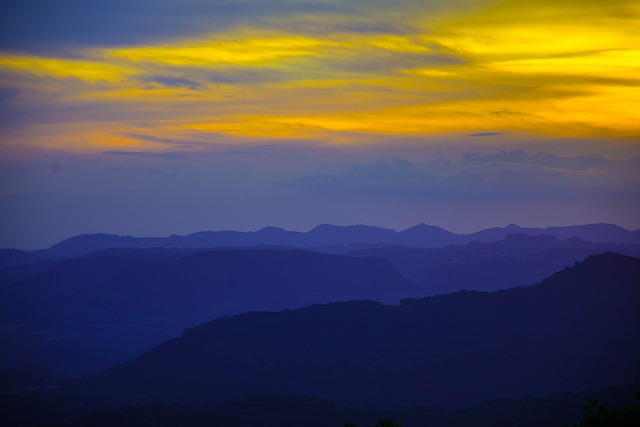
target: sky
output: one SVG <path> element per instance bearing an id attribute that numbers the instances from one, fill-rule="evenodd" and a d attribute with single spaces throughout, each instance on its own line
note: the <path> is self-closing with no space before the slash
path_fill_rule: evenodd
<path id="1" fill-rule="evenodd" d="M 640 229 L 640 134 L 640 3 L 635 0 L 269 0 L 18 0 L 0 4 L 0 247 L 43 248 L 76 234 L 101 232 L 141 236 L 183 234 L 204 230 L 256 230 L 268 225 L 306 231 L 321 223 L 376 225 L 400 230 L 424 222 L 460 233 L 513 223 L 538 227 L 605 222 Z"/>

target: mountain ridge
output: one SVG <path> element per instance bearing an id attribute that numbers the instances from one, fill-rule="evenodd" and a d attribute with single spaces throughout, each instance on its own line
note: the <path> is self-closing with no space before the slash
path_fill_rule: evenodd
<path id="1" fill-rule="evenodd" d="M 561 239 L 574 238 L 597 242 L 613 242 L 627 244 L 640 244 L 640 230 L 631 231 L 617 225 L 602 223 L 543 228 L 523 227 L 512 224 L 506 227 L 496 227 L 465 234 L 456 234 L 439 227 L 422 223 L 400 231 L 379 227 L 363 225 L 341 226 L 321 224 L 306 232 L 290 231 L 277 227 L 265 227 L 257 231 L 242 232 L 230 230 L 214 231 L 202 231 L 185 235 L 173 235 L 166 237 L 134 237 L 100 233 L 94 234 L 83 234 L 65 239 L 48 248 L 30 252 L 22 250 L 23 254 L 5 252 L 14 259 L 22 259 L 29 253 L 39 259 L 72 257 L 87 254 L 98 250 L 118 247 L 123 248 L 208 248 L 228 246 L 244 247 L 262 245 L 287 246 L 309 249 L 316 247 L 329 246 L 371 245 L 378 246 L 406 246 L 426 248 L 443 247 L 452 244 L 465 244 L 473 241 L 486 242 L 504 239 L 508 234 L 521 233 L 532 235 L 549 234 Z M 10 260 L 0 264 L 8 265 Z"/>

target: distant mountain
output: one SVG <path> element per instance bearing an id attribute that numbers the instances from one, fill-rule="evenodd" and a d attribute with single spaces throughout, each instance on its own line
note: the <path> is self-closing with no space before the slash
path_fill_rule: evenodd
<path id="1" fill-rule="evenodd" d="M 323 224 L 316 227 L 304 235 L 305 239 L 300 243 L 312 246 L 339 245 L 364 244 L 378 244 L 394 240 L 397 234 L 394 230 L 382 228 L 361 225 L 347 226 L 339 226 Z"/>
<path id="2" fill-rule="evenodd" d="M 185 331 L 182 337 L 170 340 L 132 361 L 69 385 L 64 390 L 68 404 L 89 405 L 96 402 L 129 403 L 209 403 L 227 401 L 254 395 L 311 395 L 345 404 L 370 404 L 382 407 L 419 404 L 424 405 L 465 406 L 499 398 L 515 398 L 614 385 L 640 380 L 640 317 L 640 259 L 610 253 L 594 256 L 563 270 L 534 286 L 490 293 L 464 292 L 422 299 L 406 299 L 398 306 L 365 301 L 336 303 L 280 312 L 254 312 L 213 321 Z"/>
<path id="3" fill-rule="evenodd" d="M 21 263 L 32 262 L 38 259 L 74 257 L 105 249 L 116 248 L 201 248 L 275 246 L 312 249 L 335 253 L 343 253 L 357 248 L 368 247 L 399 246 L 425 248 L 442 247 L 453 244 L 466 244 L 474 241 L 485 242 L 503 240 L 510 234 L 551 235 L 561 239 L 574 238 L 596 242 L 610 242 L 622 244 L 640 244 L 640 231 L 629 231 L 616 225 L 602 224 L 544 228 L 524 228 L 514 225 L 502 228 L 493 228 L 469 234 L 456 234 L 434 226 L 421 224 L 399 232 L 389 229 L 362 225 L 346 226 L 338 226 L 323 224 L 306 233 L 289 231 L 274 227 L 267 227 L 255 232 L 221 231 L 205 231 L 184 236 L 154 237 L 137 237 L 102 234 L 86 234 L 72 237 L 41 251 L 14 253 L 9 250 L 0 251 L 0 266 L 15 266 L 18 259 L 26 259 Z"/>
<path id="4" fill-rule="evenodd" d="M 59 260 L 45 259 L 35 261 L 14 266 L 2 268 L 0 270 L 0 286 L 2 286 L 20 281 L 49 269 L 59 262 Z"/>
<path id="5" fill-rule="evenodd" d="M 38 255 L 55 258 L 74 257 L 105 249 L 116 248 L 209 248 L 235 246 L 244 247 L 265 244 L 281 246 L 301 246 L 296 243 L 302 233 L 292 232 L 268 227 L 256 232 L 219 231 L 215 232 L 211 231 L 194 233 L 186 236 L 173 235 L 165 238 L 153 237 L 137 237 L 102 234 L 85 234 L 67 239 L 43 251 L 38 251 Z"/>
<path id="6" fill-rule="evenodd" d="M 274 227 L 267 227 L 255 232 L 219 231 L 212 231 L 200 232 L 184 236 L 171 236 L 164 238 L 155 238 L 151 237 L 139 238 L 103 234 L 81 235 L 67 239 L 45 250 L 39 252 L 39 255 L 56 258 L 67 257 L 73 257 L 104 249 L 115 248 L 206 248 L 233 247 L 252 247 L 263 245 L 302 248 L 309 248 L 323 246 L 371 245 L 394 241 L 397 233 L 393 230 L 375 227 L 363 226 L 344 226 L 320 225 L 307 233 L 294 232 Z"/>
<path id="7" fill-rule="evenodd" d="M 438 227 L 422 223 L 418 225 L 408 228 L 398 233 L 398 239 L 394 242 L 401 246 L 416 247 L 442 247 L 456 242 L 460 237 L 460 236 Z"/>
<path id="8" fill-rule="evenodd" d="M 15 249 L 0 249 L 0 269 L 31 263 L 36 262 L 40 257 L 32 252 Z"/>
<path id="9" fill-rule="evenodd" d="M 560 239 L 577 238 L 585 241 L 606 243 L 610 242 L 624 244 L 640 244 L 640 230 L 632 231 L 627 230 L 617 225 L 599 223 L 601 224 L 595 224 L 541 228 L 525 228 L 512 224 L 503 228 L 493 228 L 484 230 L 466 235 L 466 238 L 470 241 L 488 242 L 493 241 L 503 240 L 510 234 L 525 234 L 533 236 L 540 235 L 549 235 L 554 236 Z"/>
<path id="10" fill-rule="evenodd" d="M 192 253 L 170 250 L 152 250 L 118 249 L 90 256 L 63 261 L 46 270 L 17 283 L 0 287 L 0 338 L 3 343 L 1 366 L 11 367 L 19 363 L 46 364 L 61 371 L 76 375 L 93 372 L 128 359 L 180 333 L 186 328 L 220 316 L 236 314 L 252 310 L 278 310 L 334 301 L 372 298 L 388 302 L 396 302 L 405 295 L 414 295 L 411 286 L 388 261 L 381 259 L 344 257 L 297 250 L 221 250 Z"/>
<path id="11" fill-rule="evenodd" d="M 482 243 L 476 241 L 465 245 L 452 245 L 442 248 L 425 249 L 421 248 L 391 247 L 362 249 L 349 252 L 344 255 L 359 257 L 378 257 L 387 259 L 408 279 L 417 285 L 423 296 L 455 292 L 461 289 L 490 291 L 535 283 L 564 268 L 591 255 L 607 252 L 615 252 L 640 258 L 640 245 L 626 245 L 610 243 L 593 243 L 574 238 L 561 240 L 551 235 L 529 236 L 525 234 L 509 234 L 504 240 Z"/>

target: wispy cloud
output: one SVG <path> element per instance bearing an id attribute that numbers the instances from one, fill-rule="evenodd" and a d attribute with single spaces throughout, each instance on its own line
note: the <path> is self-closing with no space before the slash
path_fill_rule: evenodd
<path id="1" fill-rule="evenodd" d="M 154 145 L 140 145 L 138 140 L 110 139 L 131 132 L 131 121 L 152 123 L 157 137 L 176 140 L 184 129 L 226 134 L 230 138 L 252 140 L 310 139 L 338 143 L 345 132 L 386 136 L 390 139 L 447 133 L 475 136 L 498 136 L 479 129 L 499 129 L 501 133 L 629 139 L 638 136 L 639 56 L 635 31 L 640 23 L 638 2 L 621 1 L 609 6 L 593 2 L 515 1 L 429 1 L 405 0 L 394 2 L 276 0 L 272 2 L 188 0 L 184 2 L 108 1 L 76 2 L 27 0 L 9 5 L 1 18 L 4 46 L 0 44 L 0 91 L 12 90 L 12 97 L 2 104 L 3 114 L 15 118 L 18 111 L 27 113 L 11 126 L 21 128 L 19 143 L 75 149 L 83 143 L 100 151 L 119 150 L 125 144 L 128 151 L 154 150 Z M 37 136 L 46 125 L 54 136 L 66 129 L 67 134 L 45 142 Z"/>
<path id="2" fill-rule="evenodd" d="M 520 199 L 543 198 L 599 198 L 640 196 L 640 156 L 621 161 L 611 160 L 598 155 L 585 155 L 573 157 L 564 157 L 541 153 L 531 155 L 521 150 L 511 150 L 488 155 L 469 153 L 456 160 L 442 158 L 426 163 L 417 163 L 401 158 L 396 158 L 391 161 L 381 159 L 372 164 L 354 165 L 348 170 L 336 175 L 319 175 L 309 176 L 296 181 L 295 185 L 314 191 L 328 191 L 365 192 L 398 198 L 448 199 L 453 198 L 485 198 L 490 201 L 495 198 Z"/>
<path id="3" fill-rule="evenodd" d="M 160 152 L 140 151 L 109 150 L 111 151 L 105 151 L 101 154 L 120 156 L 129 156 L 152 157 L 165 158 L 170 159 L 183 157 L 177 153 L 164 153 Z"/>
<path id="4" fill-rule="evenodd" d="M 475 137 L 486 137 L 502 135 L 504 133 L 500 132 L 480 132 L 476 133 L 469 134 L 466 136 Z"/>
<path id="5" fill-rule="evenodd" d="M 40 234 L 22 212 L 47 212 L 39 219 L 47 223 L 50 206 L 65 206 L 47 229 L 70 232 L 80 225 L 69 220 L 88 208 L 94 230 L 118 217 L 121 225 L 137 217 L 136 227 L 152 232 L 149 211 L 165 212 L 164 226 L 190 215 L 182 224 L 224 224 L 229 227 L 277 224 L 276 218 L 287 217 L 301 227 L 320 222 L 362 222 L 409 226 L 437 214 L 441 225 L 452 224 L 456 215 L 470 222 L 468 212 L 478 213 L 477 226 L 529 218 L 563 218 L 562 222 L 605 220 L 633 226 L 638 222 L 638 160 L 610 160 L 639 153 L 640 117 L 640 52 L 637 34 L 640 27 L 640 3 L 634 0 L 601 1 L 557 0 L 183 0 L 26 0 L 3 2 L 0 29 L 0 164 L 15 163 L 0 184 L 14 215 L 3 222 L 27 233 Z M 610 156 L 558 156 L 510 151 L 515 145 L 529 150 L 565 153 L 595 152 Z M 59 160 L 62 172 L 53 175 L 51 165 Z M 444 153 L 452 157 L 426 161 Z M 461 156 L 464 151 L 484 153 Z"/>
<path id="6" fill-rule="evenodd" d="M 184 87 L 193 90 L 195 90 L 203 86 L 202 84 L 196 81 L 185 78 L 169 76 L 167 75 L 154 75 L 150 76 L 143 76 L 139 79 L 144 83 L 158 83 L 161 85 L 172 87 Z"/>

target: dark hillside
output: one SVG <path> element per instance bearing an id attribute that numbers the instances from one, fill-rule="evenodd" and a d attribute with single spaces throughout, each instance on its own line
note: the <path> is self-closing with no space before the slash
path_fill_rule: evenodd
<path id="1" fill-rule="evenodd" d="M 75 384 L 68 392 L 88 404 L 93 391 L 98 401 L 139 402 L 180 402 L 211 403 L 258 394 L 311 395 L 346 404 L 368 403 L 385 406 L 418 404 L 451 406 L 468 405 L 499 398 L 514 398 L 621 384 L 640 379 L 640 310 L 640 260 L 615 254 L 592 256 L 534 286 L 492 293 L 463 292 L 437 297 L 404 300 L 401 306 L 387 306 L 372 302 L 349 302 L 315 306 L 276 313 L 255 312 L 216 320 L 186 331 L 182 337 L 163 344 L 135 360 Z"/>
<path id="2" fill-rule="evenodd" d="M 640 382 L 632 385 L 573 393 L 565 393 L 542 397 L 513 400 L 502 399 L 488 402 L 465 409 L 449 409 L 419 406 L 385 409 L 376 408 L 366 405 L 348 407 L 337 405 L 322 399 L 307 397 L 253 397 L 229 403 L 202 406 L 188 405 L 147 405 L 123 408 L 109 412 L 95 413 L 78 417 L 61 425 L 71 427 L 118 427 L 125 425 L 164 427 L 207 427 L 214 424 L 229 427 L 343 427 L 346 420 L 362 427 L 374 426 L 382 420 L 392 419 L 396 423 L 405 427 L 433 426 L 442 427 L 495 427 L 512 426 L 535 427 L 559 427 L 577 422 L 580 418 L 586 403 L 592 399 L 604 400 L 614 407 L 633 402 L 634 390 L 638 390 Z"/>
<path id="3" fill-rule="evenodd" d="M 90 373 L 131 358 L 172 337 L 179 335 L 184 329 L 220 316 L 236 314 L 252 310 L 278 310 L 334 301 L 369 298 L 392 302 L 412 293 L 409 286 L 388 261 L 381 259 L 340 257 L 305 251 L 269 250 L 218 250 L 187 255 L 170 253 L 151 253 L 86 257 L 64 261 L 47 270 L 18 283 L 0 288 L 0 320 L 5 326 L 0 332 L 4 344 L 3 363 L 45 364 L 69 374 Z"/>

